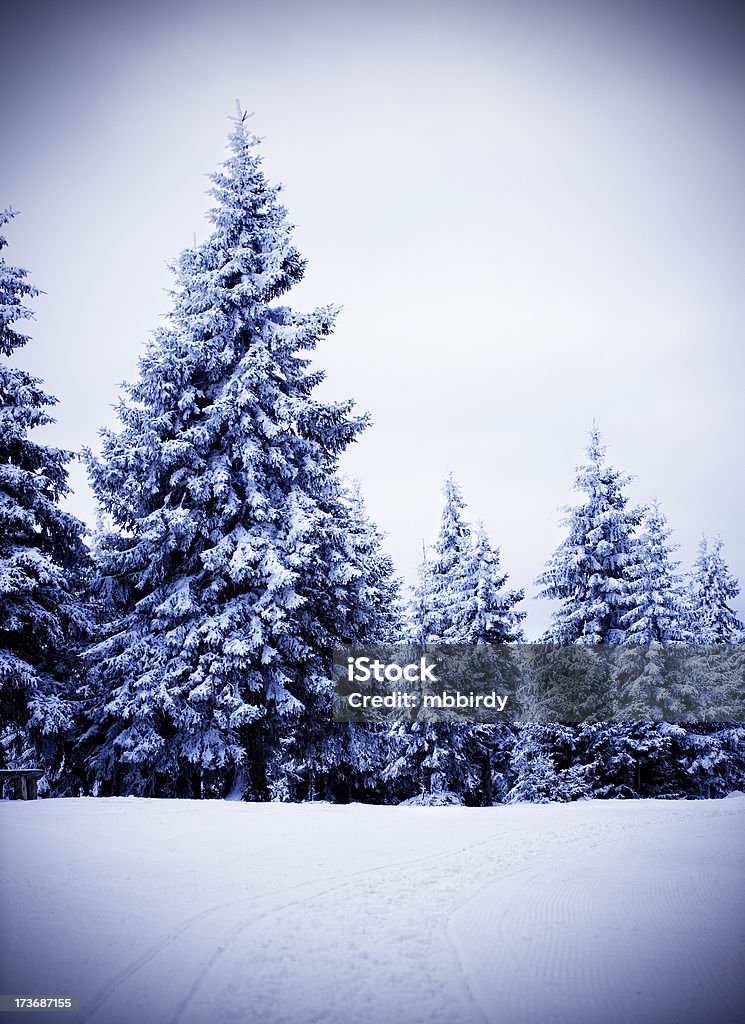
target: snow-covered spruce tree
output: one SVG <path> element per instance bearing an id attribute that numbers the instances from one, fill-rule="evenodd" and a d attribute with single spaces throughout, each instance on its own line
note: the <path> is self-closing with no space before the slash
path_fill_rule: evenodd
<path id="1" fill-rule="evenodd" d="M 677 571 L 680 563 L 671 558 L 678 546 L 668 543 L 672 532 L 668 527 L 666 518 L 655 500 L 645 511 L 642 530 L 635 550 L 635 556 L 629 567 L 629 607 L 622 620 L 626 630 L 625 643 L 642 644 L 684 642 L 689 639 L 688 622 L 690 614 L 683 576 Z"/>
<path id="2" fill-rule="evenodd" d="M 553 616 L 552 625 L 542 639 L 547 643 L 591 645 L 624 643 L 627 639 L 634 579 L 639 553 L 637 530 L 642 520 L 643 509 L 629 508 L 624 489 L 630 479 L 606 464 L 605 451 L 597 426 L 593 425 L 587 450 L 587 462 L 576 470 L 575 489 L 587 497 L 578 507 L 567 509 L 568 534 L 537 581 L 543 596 L 561 600 L 561 605 Z M 570 779 L 571 785 L 563 790 L 568 796 L 581 795 L 582 787 L 599 795 L 631 795 L 635 769 L 629 731 L 625 726 L 589 723 L 571 729 L 573 740 L 572 764 L 567 767 L 577 779 Z M 619 765 L 626 766 L 629 782 L 610 783 L 618 776 Z M 643 747 L 645 756 L 649 737 L 639 737 Z M 574 786 L 581 776 L 582 786 Z"/>
<path id="3" fill-rule="evenodd" d="M 598 798 L 627 798 L 681 795 L 676 788 L 679 773 L 675 760 L 675 750 L 685 730 L 678 725 L 647 721 L 584 723 L 577 731 L 577 759 L 586 780 L 589 795 Z"/>
<path id="4" fill-rule="evenodd" d="M 447 478 L 443 489 L 444 499 L 440 528 L 429 567 L 429 597 L 431 605 L 431 628 L 427 643 L 456 643 L 460 641 L 456 634 L 458 616 L 468 599 L 466 573 L 466 563 L 472 543 L 472 529 L 464 520 L 462 513 L 465 506 L 460 489 L 451 472 Z"/>
<path id="5" fill-rule="evenodd" d="M 626 745 L 630 750 L 639 739 L 638 751 L 643 757 L 633 766 L 636 783 L 649 779 L 651 773 L 642 771 L 642 763 L 648 762 L 651 754 L 669 748 L 669 732 L 663 738 L 653 735 L 654 727 L 644 721 L 683 720 L 695 704 L 697 695 L 678 652 L 667 649 L 667 645 L 683 643 L 689 639 L 689 611 L 683 576 L 677 572 L 679 563 L 671 557 L 677 546 L 669 543 L 671 532 L 658 503 L 654 502 L 645 510 L 643 525 L 629 569 L 629 608 L 622 621 L 627 630 L 624 643 L 632 646 L 619 651 L 614 660 L 613 691 L 617 718 L 627 714 L 629 721 L 641 723 L 629 732 Z"/>
<path id="6" fill-rule="evenodd" d="M 353 723 L 328 725 L 332 710 L 332 700 L 329 688 L 325 687 L 318 692 L 314 705 L 308 704 L 284 750 L 289 777 L 299 776 L 293 795 L 302 798 L 323 798 L 341 802 L 353 800 L 383 802 L 385 791 L 380 776 L 385 760 L 386 729 L 382 725 Z M 355 483 L 341 494 L 341 503 L 347 515 L 343 534 L 338 538 L 348 549 L 348 565 L 355 576 L 349 583 L 357 588 L 356 600 L 347 600 L 345 606 L 353 611 L 357 620 L 351 624 L 340 624 L 340 637 L 384 643 L 394 643 L 402 639 L 403 615 L 400 599 L 400 584 L 394 573 L 393 563 L 383 549 L 383 536 L 375 524 L 369 519 L 359 485 Z"/>
<path id="7" fill-rule="evenodd" d="M 739 583 L 730 570 L 722 554 L 723 543 L 718 534 L 712 542 L 702 536 L 689 582 L 690 614 L 689 625 L 692 643 L 704 645 L 745 644 L 745 629 L 731 605 L 740 592 Z M 733 789 L 741 788 L 745 774 L 745 724 L 722 721 L 689 725 L 679 745 L 679 761 L 684 770 L 685 795 L 700 797 L 724 796 Z M 741 693 L 742 679 L 745 672 L 745 648 L 740 646 L 732 652 L 731 664 L 733 673 L 729 685 Z M 694 663 L 694 673 L 700 672 L 707 685 L 712 677 L 707 666 L 708 657 L 705 651 Z M 724 681 L 722 695 L 726 704 L 728 682 Z"/>
<path id="8" fill-rule="evenodd" d="M 29 439 L 30 431 L 53 421 L 48 410 L 57 400 L 43 391 L 41 381 L 6 361 L 29 339 L 14 326 L 33 315 L 26 302 L 39 293 L 28 281 L 26 270 L 10 265 L 0 257 L 0 440 L 0 763 L 42 766 L 46 771 L 46 783 L 63 792 L 67 783 L 65 757 L 75 716 L 75 646 L 85 634 L 87 619 L 79 594 L 86 558 L 82 523 L 60 508 L 60 500 L 68 491 L 66 466 L 71 454 Z M 8 223 L 15 213 L 0 212 L 0 227 Z M 8 244 L 0 236 L 0 251 Z"/>
<path id="9" fill-rule="evenodd" d="M 446 480 L 440 529 L 431 557 L 425 552 L 410 612 L 410 637 L 417 642 L 436 644 L 470 644 L 503 643 L 521 639 L 520 623 L 525 615 L 513 608 L 523 597 L 523 592 L 503 589 L 509 575 L 500 571 L 498 550 L 493 549 L 482 525 L 475 530 L 463 519 L 464 502 L 459 487 L 451 473 Z M 423 720 L 410 725 L 397 725 L 390 731 L 391 762 L 386 772 L 386 779 L 423 802 L 450 802 L 464 799 L 472 803 L 493 803 L 493 794 L 502 791 L 498 779 L 492 778 L 497 749 L 500 752 L 498 771 L 505 759 L 503 752 L 511 747 L 511 736 L 505 737 L 502 726 L 475 726 Z"/>
<path id="10" fill-rule="evenodd" d="M 524 638 L 520 624 L 526 614 L 516 610 L 515 606 L 524 599 L 524 590 L 504 589 L 509 575 L 501 570 L 499 549 L 493 548 L 483 524 L 473 527 L 463 519 L 463 511 L 466 507 L 458 484 L 450 473 L 444 485 L 444 502 L 439 533 L 431 555 L 425 551 L 419 574 L 419 581 L 410 610 L 410 632 L 413 639 L 425 643 L 467 644 L 516 642 Z"/>
<path id="11" fill-rule="evenodd" d="M 417 580 L 413 590 L 412 598 L 408 610 L 408 634 L 413 642 L 424 644 L 428 643 L 431 636 L 435 635 L 434 606 L 432 595 L 432 568 L 426 547 L 423 543 L 422 560 L 417 571 Z"/>
<path id="12" fill-rule="evenodd" d="M 389 591 L 389 566 L 370 556 L 369 539 L 339 480 L 338 459 L 367 423 L 351 413 L 353 402 L 322 402 L 312 394 L 324 375 L 310 369 L 308 353 L 332 330 L 336 312 L 331 306 L 300 314 L 277 302 L 304 274 L 305 262 L 293 246 L 286 212 L 262 170 L 257 140 L 240 114 L 230 136 L 230 156 L 212 179 L 211 233 L 206 241 L 178 257 L 170 323 L 154 335 L 119 411 L 122 430 L 104 433 L 101 458 L 89 457 L 89 471 L 100 508 L 110 527 L 98 540 L 100 572 L 126 593 L 124 610 L 90 654 L 91 723 L 85 740 L 91 767 L 103 791 L 169 795 L 222 795 L 232 788 L 251 798 L 291 798 L 311 792 L 327 719 L 332 646 L 378 638 Z"/>
<path id="13" fill-rule="evenodd" d="M 541 596 L 561 600 L 561 607 L 554 613 L 552 625 L 542 639 L 548 643 L 620 643 L 626 639 L 626 617 L 629 608 L 631 587 L 630 568 L 634 561 L 635 532 L 641 521 L 643 510 L 629 507 L 624 488 L 629 479 L 605 463 L 605 448 L 595 425 L 590 434 L 586 464 L 578 468 L 574 488 L 588 496 L 580 506 L 567 509 L 568 535 L 551 558 L 546 569 L 536 582 L 542 589 Z"/>
<path id="14" fill-rule="evenodd" d="M 478 645 L 514 643 L 524 639 L 521 623 L 526 613 L 516 610 L 516 606 L 524 599 L 524 591 L 505 588 L 510 575 L 500 569 L 500 549 L 492 547 L 483 523 L 478 523 L 471 533 L 471 543 L 456 574 L 456 597 L 451 606 L 452 623 L 448 635 L 448 642 Z M 465 750 L 469 761 L 476 770 L 475 783 L 465 795 L 469 802 L 489 805 L 506 796 L 507 790 L 508 759 L 514 743 L 514 729 L 506 724 L 477 724 L 466 728 Z"/>
<path id="15" fill-rule="evenodd" d="M 410 798 L 426 803 L 444 803 L 461 802 L 465 791 L 474 785 L 475 774 L 466 749 L 467 727 L 446 722 L 419 720 L 411 724 L 400 723 L 390 727 L 388 763 L 382 777 L 397 798 Z M 444 500 L 439 533 L 431 555 L 424 551 L 419 580 L 409 612 L 409 628 L 412 639 L 427 644 L 451 642 L 454 606 L 459 599 L 463 562 L 471 541 L 471 530 L 461 515 L 465 505 L 458 485 L 450 473 L 443 488 Z"/>
<path id="16" fill-rule="evenodd" d="M 479 522 L 472 534 L 472 543 L 464 553 L 460 571 L 456 575 L 457 582 L 455 598 L 451 605 L 451 622 L 448 634 L 448 642 L 475 644 L 496 644 L 518 642 L 524 639 L 521 623 L 527 613 L 516 610 L 516 605 L 524 599 L 524 590 L 504 589 L 509 575 L 501 570 L 499 549 L 493 548 L 483 524 Z"/>
<path id="17" fill-rule="evenodd" d="M 712 798 L 723 797 L 732 791 L 745 789 L 745 723 L 716 723 L 708 726 L 701 725 L 682 730 L 678 749 L 679 787 L 676 794 L 690 798 Z"/>
<path id="18" fill-rule="evenodd" d="M 745 640 L 745 627 L 731 607 L 731 603 L 740 593 L 739 583 L 732 574 L 722 555 L 723 541 L 718 534 L 709 547 L 709 541 L 705 536 L 701 539 L 696 560 L 691 573 L 690 586 L 690 628 L 693 642 L 702 644 L 741 643 Z"/>
<path id="19" fill-rule="evenodd" d="M 588 769 L 582 764 L 575 761 L 576 732 L 571 727 L 557 723 L 529 723 L 518 728 L 510 758 L 510 773 L 513 784 L 506 795 L 506 801 L 510 803 L 525 802 L 538 803 L 553 802 L 566 802 L 587 796 L 589 792 Z"/>

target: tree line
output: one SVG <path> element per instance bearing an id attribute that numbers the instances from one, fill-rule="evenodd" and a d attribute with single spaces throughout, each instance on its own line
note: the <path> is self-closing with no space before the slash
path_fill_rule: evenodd
<path id="1" fill-rule="evenodd" d="M 330 305 L 302 314 L 279 302 L 305 272 L 277 187 L 264 176 L 256 137 L 242 114 L 234 120 L 228 159 L 212 177 L 211 235 L 178 257 L 169 319 L 148 342 L 134 383 L 124 386 L 117 430 L 102 431 L 101 453 L 83 452 L 99 514 L 94 534 L 61 507 L 71 453 L 32 440 L 33 429 L 50 422 L 55 399 L 11 360 L 29 339 L 21 330 L 37 291 L 24 270 L 0 259 L 0 558 L 0 761 L 7 766 L 41 765 L 47 793 L 267 799 L 491 804 L 503 800 L 573 799 L 582 796 L 720 796 L 745 782 L 744 729 L 736 723 L 686 727 L 668 724 L 487 726 L 420 723 L 390 727 L 334 724 L 331 719 L 331 651 L 335 645 L 375 642 L 513 643 L 523 641 L 523 590 L 513 589 L 483 525 L 467 522 L 461 491 L 451 475 L 446 482 L 440 532 L 424 559 L 409 601 L 357 488 L 346 483 L 339 471 L 340 456 L 368 425 L 351 401 L 325 402 L 315 395 L 324 373 L 311 367 L 310 354 L 333 328 L 337 310 Z M 575 484 L 583 500 L 566 512 L 567 535 L 539 579 L 543 595 L 559 602 L 544 640 L 562 644 L 743 643 L 743 628 L 731 607 L 739 587 L 724 561 L 721 539 L 703 540 L 689 576 L 682 575 L 660 506 L 631 507 L 624 490 L 629 480 L 609 465 L 596 427 Z"/>

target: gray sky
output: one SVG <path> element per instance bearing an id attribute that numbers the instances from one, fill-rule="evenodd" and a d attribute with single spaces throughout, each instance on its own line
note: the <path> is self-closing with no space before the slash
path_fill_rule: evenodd
<path id="1" fill-rule="evenodd" d="M 305 281 L 285 298 L 292 307 L 343 304 L 335 335 L 318 352 L 328 397 L 354 397 L 375 423 L 345 459 L 344 469 L 357 476 L 399 569 L 408 578 L 438 525 L 442 482 L 449 469 L 460 479 L 472 518 L 483 518 L 515 585 L 528 588 L 563 535 L 558 508 L 574 499 L 570 487 L 593 417 L 598 420 L 614 464 L 636 476 L 630 492 L 636 501 L 659 497 L 688 566 L 702 531 L 721 531 L 731 569 L 745 583 L 742 456 L 745 299 L 745 33 L 737 5 L 664 3 L 335 3 L 293 0 L 281 5 L 234 0 L 67 3 L 28 0 L 4 17 L 0 86 L 4 109 L 0 202 L 23 211 L 10 229 L 9 260 L 29 267 L 33 282 L 45 290 L 21 361 L 61 399 L 46 439 L 72 449 L 97 445 L 97 428 L 113 424 L 118 382 L 134 378 L 143 343 L 168 309 L 169 261 L 207 231 L 206 176 L 222 160 L 235 96 L 254 114 L 269 176 L 282 181 L 299 248 L 310 261 Z M 73 468 L 71 510 L 91 523 L 93 506 L 83 471 Z M 547 602 L 527 601 L 530 635 L 547 625 Z"/>

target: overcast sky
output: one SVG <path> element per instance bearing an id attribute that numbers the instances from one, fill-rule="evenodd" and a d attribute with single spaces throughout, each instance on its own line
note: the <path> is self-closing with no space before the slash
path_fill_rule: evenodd
<path id="1" fill-rule="evenodd" d="M 113 424 L 119 381 L 134 378 L 145 341 L 168 308 L 169 261 L 207 232 L 206 176 L 222 159 L 236 96 L 252 112 L 271 180 L 282 181 L 299 248 L 310 261 L 305 281 L 284 298 L 292 307 L 343 304 L 335 333 L 318 352 L 327 397 L 353 397 L 375 422 L 343 462 L 361 480 L 371 514 L 388 534 L 388 550 L 407 579 L 438 526 L 443 478 L 451 469 L 462 484 L 471 517 L 484 520 L 514 585 L 528 588 L 563 535 L 559 508 L 574 499 L 570 486 L 594 417 L 598 420 L 616 466 L 636 476 L 629 492 L 637 502 L 659 497 L 687 568 L 702 532 L 721 531 L 729 564 L 744 584 L 743 486 L 745 273 L 745 33 L 737 5 L 666 3 L 375 3 L 131 0 L 125 3 L 26 0 L 3 18 L 0 78 L 3 112 L 0 204 L 23 211 L 9 229 L 8 260 L 25 266 L 46 294 L 37 301 L 33 338 L 19 358 L 61 399 L 46 439 L 71 449 L 96 445 L 99 426 Z M 92 523 L 93 505 L 82 470 L 73 468 L 71 510 Z M 547 603 L 528 600 L 528 632 L 534 636 L 548 623 Z"/>

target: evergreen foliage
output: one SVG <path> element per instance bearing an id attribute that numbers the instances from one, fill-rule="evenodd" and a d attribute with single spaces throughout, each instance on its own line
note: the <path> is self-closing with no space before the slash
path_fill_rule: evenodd
<path id="1" fill-rule="evenodd" d="M 738 582 L 731 573 L 722 555 L 723 541 L 718 534 L 711 543 L 705 536 L 701 539 L 691 575 L 690 594 L 690 628 L 696 642 L 701 644 L 740 643 L 745 642 L 745 626 L 737 617 L 730 603 L 738 596 L 740 589 Z"/>
<path id="2" fill-rule="evenodd" d="M 447 641 L 471 644 L 493 644 L 518 642 L 525 639 L 520 623 L 527 614 L 515 608 L 524 598 L 524 590 L 504 589 L 509 576 L 500 570 L 500 551 L 492 547 L 483 524 L 479 522 L 473 532 L 471 545 L 464 555 L 457 596 L 452 605 L 452 626 Z"/>
<path id="3" fill-rule="evenodd" d="M 179 256 L 168 326 L 156 332 L 118 410 L 123 429 L 104 433 L 101 458 L 88 457 L 91 482 L 108 527 L 98 538 L 99 571 L 124 597 L 122 613 L 114 618 L 90 657 L 91 725 L 87 738 L 91 769 L 109 791 L 177 795 L 221 795 L 236 786 L 253 798 L 311 793 L 327 741 L 331 647 L 375 637 L 390 631 L 391 566 L 374 551 L 377 541 L 338 478 L 338 459 L 367 423 L 352 413 L 352 401 L 323 402 L 312 395 L 324 374 L 310 368 L 309 354 L 333 328 L 336 312 L 331 306 L 300 314 L 277 302 L 304 275 L 305 263 L 293 245 L 286 211 L 262 170 L 257 140 L 240 114 L 230 135 L 230 156 L 212 180 L 211 234 L 205 242 Z"/>
<path id="4" fill-rule="evenodd" d="M 450 473 L 443 488 L 444 501 L 439 532 L 431 556 L 425 551 L 410 611 L 410 637 L 416 642 L 427 644 L 465 644 L 506 643 L 523 639 L 520 623 L 526 614 L 515 609 L 525 592 L 504 589 L 509 575 L 500 570 L 499 550 L 493 548 L 481 523 L 475 528 L 464 519 L 465 503 L 457 483 Z M 389 733 L 390 762 L 383 775 L 397 793 L 424 803 L 493 803 L 493 792 L 504 793 L 505 751 L 511 748 L 512 730 L 504 726 L 469 725 L 428 720 L 422 716 L 412 725 L 398 724 Z"/>
<path id="5" fill-rule="evenodd" d="M 43 766 L 48 785 L 64 788 L 65 756 L 75 721 L 76 650 L 87 630 L 87 616 L 80 596 L 87 552 L 82 540 L 83 524 L 60 508 L 60 501 L 68 491 L 66 466 L 71 454 L 31 439 L 30 432 L 53 421 L 48 410 L 57 400 L 43 391 L 42 382 L 8 361 L 29 340 L 16 326 L 34 315 L 26 303 L 40 293 L 27 279 L 27 270 L 11 265 L 0 257 L 0 453 L 0 764 Z M 0 212 L 0 228 L 15 216 L 11 211 Z M 6 239 L 0 236 L 0 252 L 8 245 Z"/>
<path id="6" fill-rule="evenodd" d="M 510 765 L 514 783 L 507 794 L 507 803 L 524 802 L 542 803 L 554 801 L 565 802 L 589 795 L 589 785 L 587 779 L 587 769 L 576 757 L 576 730 L 559 723 L 530 723 L 518 728 Z"/>
<path id="7" fill-rule="evenodd" d="M 499 550 L 492 547 L 482 523 L 474 527 L 463 519 L 463 511 L 466 507 L 459 486 L 450 473 L 443 488 L 444 500 L 440 529 L 431 556 L 425 551 L 419 574 L 419 580 L 410 609 L 410 633 L 412 638 L 422 643 L 470 644 L 515 642 L 524 639 L 520 624 L 526 614 L 515 607 L 524 599 L 524 590 L 504 589 L 509 576 L 501 570 Z"/>
<path id="8" fill-rule="evenodd" d="M 630 583 L 629 608 L 622 620 L 626 630 L 625 642 L 635 644 L 685 642 L 690 638 L 687 626 L 690 615 L 683 576 L 677 571 L 680 563 L 670 558 L 678 546 L 667 543 L 672 533 L 657 501 L 645 510 L 642 529 L 635 551 L 635 558 L 629 568 Z"/>
<path id="9" fill-rule="evenodd" d="M 119 406 L 120 430 L 104 432 L 101 456 L 86 455 L 101 518 L 91 565 L 81 523 L 61 509 L 71 454 L 30 439 L 31 431 L 52 422 L 43 383 L 11 363 L 28 338 L 19 330 L 37 293 L 23 269 L 0 262 L 0 764 L 43 766 L 47 791 L 176 796 L 487 805 L 497 802 L 653 797 L 711 798 L 745 787 L 745 727 L 729 720 L 740 703 L 745 657 L 745 628 L 732 607 L 740 587 L 724 559 L 722 540 L 703 538 L 690 577 L 682 577 L 665 516 L 656 502 L 644 510 L 628 506 L 627 478 L 608 465 L 598 429 L 591 430 L 586 463 L 576 471 L 580 505 L 566 510 L 567 535 L 538 580 L 543 596 L 561 602 L 543 643 L 574 646 L 572 655 L 539 649 L 523 689 L 540 721 L 519 726 L 448 723 L 424 712 L 411 724 L 333 724 L 330 655 L 334 646 L 388 643 L 463 645 L 466 678 L 479 676 L 485 645 L 523 642 L 523 590 L 513 590 L 482 524 L 470 524 L 459 485 L 448 476 L 438 537 L 424 553 L 412 602 L 405 614 L 391 560 L 355 486 L 342 482 L 339 459 L 367 424 L 348 401 L 330 402 L 315 396 L 324 375 L 311 367 L 311 353 L 335 325 L 334 307 L 298 314 L 280 301 L 305 272 L 278 191 L 264 176 L 257 141 L 240 113 L 230 136 L 230 156 L 212 179 L 211 234 L 177 259 L 168 325 L 155 333 Z M 722 722 L 691 724 L 712 674 L 712 644 L 733 655 L 711 698 Z M 617 721 L 595 722 L 592 701 L 610 685 Z M 586 715 L 578 727 L 557 722 L 568 699 Z M 81 679 L 79 650 L 90 639 L 94 606 L 100 623 Z M 595 644 L 615 644 L 603 665 L 586 647 Z M 676 658 L 684 643 L 700 644 L 695 657 Z"/>
<path id="10" fill-rule="evenodd" d="M 457 633 L 458 621 L 470 596 L 467 590 L 465 567 L 472 543 L 471 526 L 464 521 L 462 513 L 465 507 L 460 488 L 450 473 L 443 488 L 444 500 L 439 533 L 435 544 L 428 575 L 431 626 L 426 643 L 460 642 Z"/>
<path id="11" fill-rule="evenodd" d="M 562 600 L 544 640 L 561 644 L 630 644 L 629 650 L 619 650 L 613 682 L 616 705 L 632 721 L 609 723 L 586 722 L 570 731 L 573 737 L 572 770 L 582 775 L 587 794 L 597 796 L 702 795 L 701 766 L 720 764 L 715 752 L 722 748 L 716 729 L 697 727 L 691 730 L 663 722 L 666 717 L 685 721 L 689 710 L 697 707 L 696 674 L 689 664 L 681 673 L 666 645 L 684 642 L 734 642 L 742 628 L 728 604 L 739 590 L 722 559 L 720 540 L 712 553 L 703 540 L 688 594 L 673 553 L 667 521 L 656 502 L 646 510 L 630 509 L 623 489 L 629 480 L 605 464 L 605 450 L 596 427 L 591 432 L 586 464 L 578 469 L 575 487 L 588 496 L 580 506 L 567 512 L 568 535 L 537 582 L 543 587 L 543 596 Z M 515 751 L 519 798 L 538 798 L 537 793 L 573 792 L 555 785 L 560 773 L 551 768 L 556 747 L 538 727 L 522 727 Z M 745 749 L 730 741 L 727 761 L 734 776 L 745 759 Z M 727 693 L 722 693 L 722 707 L 727 707 Z M 633 721 L 649 715 L 654 721 Z M 716 781 L 709 788 L 721 792 Z M 658 685 L 664 672 L 666 686 Z M 534 750 L 542 743 L 540 757 Z"/>
<path id="12" fill-rule="evenodd" d="M 626 622 L 630 601 L 631 578 L 630 570 L 635 554 L 635 532 L 641 521 L 642 509 L 629 508 L 624 489 L 629 479 L 605 463 L 605 449 L 597 427 L 593 427 L 587 449 L 587 462 L 577 469 L 575 488 L 587 497 L 578 507 L 566 509 L 567 536 L 550 560 L 546 569 L 536 582 L 542 589 L 542 596 L 561 600 L 561 605 L 553 617 L 553 624 L 544 637 L 545 642 L 594 644 L 623 642 L 626 637 Z"/>

